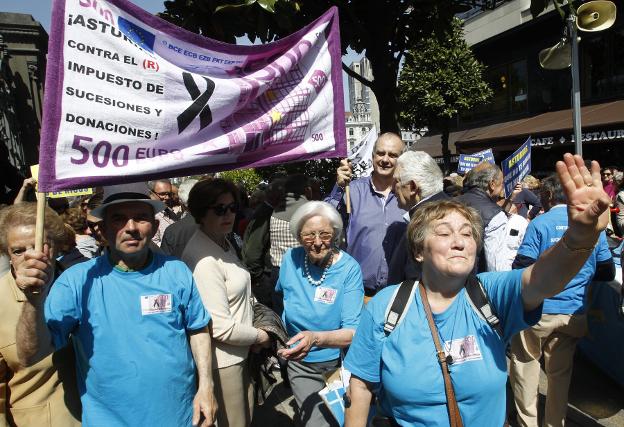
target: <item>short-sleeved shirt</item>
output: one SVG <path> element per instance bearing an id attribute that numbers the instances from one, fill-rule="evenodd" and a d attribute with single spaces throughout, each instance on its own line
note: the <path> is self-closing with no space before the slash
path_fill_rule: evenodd
<path id="1" fill-rule="evenodd" d="M 105 255 L 77 265 L 67 270 L 57 279 L 45 302 L 45 317 L 56 349 L 66 346 L 69 334 L 73 334 L 76 353 L 78 382 L 83 408 L 83 426 L 167 425 L 190 426 L 192 418 L 192 402 L 196 392 L 194 363 L 188 339 L 187 332 L 204 328 L 211 318 L 202 303 L 189 269 L 180 260 L 154 253 L 150 265 L 141 271 L 123 272 L 113 267 Z"/>
<path id="2" fill-rule="evenodd" d="M 565 287 L 563 291 L 553 297 L 544 300 L 543 313 L 548 314 L 572 314 L 585 312 L 586 306 L 586 294 L 587 286 L 591 281 L 595 273 L 597 262 L 606 261 L 612 258 L 604 231 L 599 236 L 598 244 L 578 273 Z M 566 205 L 557 205 L 544 214 L 540 215 L 529 224 L 523 241 L 517 254 L 536 259 L 549 248 L 558 242 L 568 228 L 568 219 Z"/>
<path id="3" fill-rule="evenodd" d="M 419 291 L 414 292 L 414 299 L 403 320 L 387 338 L 383 331 L 386 309 L 397 286 L 391 286 L 380 292 L 367 304 L 345 361 L 345 367 L 358 377 L 381 387 L 380 398 L 382 411 L 403 426 L 449 426 L 443 377 Z M 541 316 L 540 308 L 527 313 L 523 309 L 521 276 L 523 269 L 507 272 L 482 273 L 478 275 L 501 322 L 503 333 L 502 338 L 476 312 L 470 302 L 465 289 L 461 290 L 449 307 L 444 312 L 433 315 L 443 345 L 455 360 L 450 366 L 450 373 L 464 426 L 502 426 L 505 419 L 505 389 L 507 374 L 505 347 L 512 335 L 536 323 Z"/>
<path id="4" fill-rule="evenodd" d="M 284 309 L 282 317 L 288 333 L 291 337 L 302 331 L 329 331 L 344 328 L 357 329 L 363 304 L 364 294 L 361 269 L 356 261 L 342 250 L 340 259 L 329 267 L 325 278 L 321 284 L 315 286 L 309 282 L 304 270 L 304 262 L 305 252 L 303 247 L 298 247 L 287 251 L 284 256 L 275 290 L 284 294 Z M 340 350 L 333 348 L 323 348 L 313 347 L 303 361 L 308 362 L 320 362 L 334 360 L 340 357 Z M 319 280 L 323 272 L 322 269 L 310 263 L 309 270 L 313 280 Z"/>

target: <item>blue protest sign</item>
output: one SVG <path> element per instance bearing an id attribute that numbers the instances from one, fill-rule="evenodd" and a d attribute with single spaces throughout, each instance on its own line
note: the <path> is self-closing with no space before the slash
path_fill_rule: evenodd
<path id="1" fill-rule="evenodd" d="M 479 156 L 483 158 L 481 159 L 495 165 L 495 161 L 492 149 L 488 149 L 475 153 L 471 154 L 474 156 Z"/>
<path id="2" fill-rule="evenodd" d="M 510 196 L 516 183 L 520 181 L 531 172 L 531 138 L 529 137 L 526 142 L 511 155 L 502 162 L 502 169 L 504 177 L 504 182 L 505 196 L 508 197 Z"/>
<path id="3" fill-rule="evenodd" d="M 484 159 L 483 157 L 472 154 L 468 155 L 466 154 L 462 154 L 459 156 L 458 167 L 457 172 L 462 174 L 467 172 L 483 161 Z"/>

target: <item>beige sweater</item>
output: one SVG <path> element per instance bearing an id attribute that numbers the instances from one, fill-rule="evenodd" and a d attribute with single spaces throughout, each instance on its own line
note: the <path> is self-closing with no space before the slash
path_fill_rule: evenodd
<path id="1" fill-rule="evenodd" d="M 257 331 L 253 326 L 253 312 L 250 275 L 238 258 L 234 249 L 230 246 L 229 250 L 225 251 L 204 233 L 198 229 L 187 244 L 182 255 L 182 259 L 192 271 L 195 280 L 204 305 L 212 317 L 212 330 L 214 354 L 213 361 L 213 368 L 223 368 L 239 363 L 247 358 L 250 346 L 256 341 Z"/>

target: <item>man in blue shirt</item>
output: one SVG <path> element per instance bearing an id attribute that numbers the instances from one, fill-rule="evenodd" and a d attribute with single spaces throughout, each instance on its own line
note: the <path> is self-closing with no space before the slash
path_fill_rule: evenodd
<path id="1" fill-rule="evenodd" d="M 544 425 L 553 426 L 562 426 L 566 417 L 568 389 L 571 377 L 574 353 L 577 341 L 587 332 L 586 315 L 586 288 L 592 280 L 608 281 L 613 280 L 615 273 L 614 263 L 606 241 L 606 233 L 602 232 L 594 249 L 589 248 L 581 250 L 593 251 L 577 275 L 568 283 L 563 291 L 555 296 L 544 300 L 542 317 L 538 324 L 521 332 L 512 339 L 511 346 L 512 354 L 510 370 L 510 377 L 516 405 L 518 425 L 538 427 L 537 403 L 540 367 L 540 358 L 544 354 L 545 370 L 548 381 L 548 392 L 546 398 Z M 561 184 L 555 175 L 543 179 L 540 194 L 541 202 L 546 212 L 535 219 L 530 223 L 513 264 L 513 268 L 524 268 L 534 263 L 540 255 L 560 240 L 568 227 L 567 202 Z"/>
<path id="2" fill-rule="evenodd" d="M 373 171 L 371 176 L 357 179 L 351 182 L 352 170 L 347 160 L 343 159 L 337 171 L 337 184 L 325 201 L 338 209 L 346 223 L 346 251 L 359 263 L 362 270 L 366 297 L 371 297 L 387 284 L 388 272 L 388 264 L 406 228 L 406 223 L 403 217 L 406 211 L 400 208 L 393 190 L 394 172 L 397 160 L 404 150 L 406 146 L 399 136 L 393 133 L 383 133 L 377 138 L 373 151 Z M 347 216 L 343 190 L 349 182 L 351 214 Z"/>
<path id="3" fill-rule="evenodd" d="M 109 247 L 104 255 L 68 269 L 48 288 L 50 280 L 50 252 L 48 248 L 43 252 L 31 250 L 26 253 L 25 267 L 18 270 L 16 282 L 27 296 L 17 329 L 17 350 L 21 363 L 31 366 L 51 352 L 70 343 L 75 346 L 78 382 L 83 408 L 83 426 L 169 425 L 182 426 L 199 425 L 203 415 L 202 426 L 213 425 L 216 407 L 213 393 L 210 338 L 207 326 L 210 318 L 201 301 L 190 271 L 181 261 L 150 251 L 149 244 L 159 224 L 154 215 L 165 207 L 161 201 L 150 200 L 146 194 L 125 192 L 110 195 L 93 214 L 104 219 L 101 226 Z M 199 377 L 196 384 L 195 368 Z"/>

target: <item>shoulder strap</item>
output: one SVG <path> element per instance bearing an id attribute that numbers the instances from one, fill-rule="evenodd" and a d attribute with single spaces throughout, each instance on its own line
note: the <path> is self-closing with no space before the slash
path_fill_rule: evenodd
<path id="1" fill-rule="evenodd" d="M 488 296 L 482 284 L 476 275 L 471 274 L 467 280 L 466 285 L 466 290 L 468 294 L 469 300 L 475 310 L 497 333 L 502 339 L 503 333 L 499 319 L 496 313 L 492 307 Z"/>
<path id="2" fill-rule="evenodd" d="M 447 400 L 447 407 L 450 427 L 463 427 L 463 423 L 454 390 L 448 366 L 449 360 L 440 342 L 439 333 L 434 320 L 426 292 L 424 286 L 419 286 L 422 303 L 425 311 L 431 334 L 435 347 L 438 360 L 442 371 L 445 388 L 445 392 Z"/>
<path id="3" fill-rule="evenodd" d="M 411 279 L 403 282 L 399 285 L 388 305 L 385 317 L 384 330 L 385 335 L 388 336 L 400 323 L 403 319 L 412 301 L 415 288 L 415 280 Z"/>

